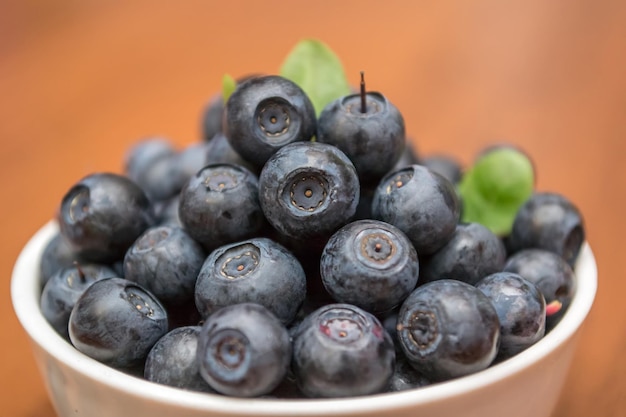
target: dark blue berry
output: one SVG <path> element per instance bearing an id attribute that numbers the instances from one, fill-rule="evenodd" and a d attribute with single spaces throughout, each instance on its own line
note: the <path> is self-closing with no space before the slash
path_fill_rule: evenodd
<path id="1" fill-rule="evenodd" d="M 320 308 L 307 316 L 293 334 L 293 359 L 292 368 L 301 391 L 308 397 L 344 397 L 366 395 L 382 392 L 386 389 L 393 373 L 395 360 L 395 351 L 390 337 L 379 321 L 371 314 L 355 306 L 344 304 L 331 304 Z"/>
<path id="2" fill-rule="evenodd" d="M 501 239 L 486 227 L 478 223 L 464 223 L 457 225 L 455 232 L 445 245 L 429 257 L 423 259 L 420 275 L 420 282 L 428 282 L 440 279 L 454 279 L 466 282 L 473 285 L 488 275 L 501 271 L 506 261 L 506 251 Z"/>
<path id="3" fill-rule="evenodd" d="M 73 249 L 84 259 L 99 263 L 110 263 L 122 259 L 126 251 L 135 240 L 155 221 L 152 207 L 146 195 L 140 187 L 127 177 L 112 173 L 95 173 L 84 178 L 72 187 L 63 197 L 58 215 L 61 233 L 70 243 Z"/>
<path id="4" fill-rule="evenodd" d="M 359 220 L 342 227 L 329 240 L 323 251 L 320 264 L 321 276 L 324 286 L 336 302 L 355 305 L 374 314 L 389 311 L 400 304 L 416 286 L 419 272 L 419 264 L 415 249 L 404 233 L 390 224 L 375 220 Z"/>
<path id="5" fill-rule="evenodd" d="M 129 148 L 124 159 L 124 171 L 129 178 L 142 186 L 148 169 L 158 160 L 162 158 L 174 155 L 176 151 L 173 144 L 169 139 L 161 137 L 148 137 L 138 141 Z"/>
<path id="6" fill-rule="evenodd" d="M 420 256 L 431 254 L 438 250 L 452 237 L 460 216 L 460 202 L 453 184 L 442 176 L 421 165 L 412 165 L 389 174 L 381 180 L 376 189 L 372 204 L 372 213 L 375 218 L 394 225 L 404 232 L 412 242 Z"/>
<path id="7" fill-rule="evenodd" d="M 253 78 L 239 84 L 226 103 L 225 124 L 225 133 L 233 148 L 244 158 L 258 167 L 262 167 L 272 154 L 285 145 L 299 141 L 308 141 L 316 134 L 316 115 L 311 101 L 301 88 L 290 80 L 279 76 L 272 75 Z"/>
<path id="8" fill-rule="evenodd" d="M 119 278 L 105 278 L 95 282 L 85 290 L 76 303 L 71 313 L 69 321 L 69 334 L 71 342 L 78 350 L 94 359 L 116 368 L 128 368 L 142 363 L 152 347 L 168 330 L 168 319 L 166 311 L 156 297 L 134 282 Z"/>
<path id="9" fill-rule="evenodd" d="M 76 262 L 81 263 L 87 263 L 89 262 L 84 262 L 61 233 L 57 231 L 46 245 L 44 248 L 41 258 L 39 267 L 40 271 L 40 282 L 42 289 L 50 278 L 61 269 L 71 267 Z"/>
<path id="10" fill-rule="evenodd" d="M 202 376 L 212 388 L 223 394 L 239 397 L 256 397 L 268 394 L 276 388 L 286 375 L 291 357 L 291 344 L 287 330 L 271 312 L 259 304 L 243 303 L 222 308 L 211 315 L 204 323 L 200 332 L 197 358 Z"/>
<path id="11" fill-rule="evenodd" d="M 582 215 L 576 206 L 564 196 L 554 193 L 534 193 L 519 209 L 515 218 L 509 240 L 510 246 L 513 252 L 531 248 L 549 250 L 561 256 L 573 267 L 576 261 L 581 248 L 585 240 L 585 229 Z"/>
<path id="12" fill-rule="evenodd" d="M 434 382 L 446 380 L 470 374 L 487 368 L 494 360 L 498 352 L 500 337 L 500 325 L 496 311 L 489 298 L 474 286 L 460 281 L 443 279 L 425 284 L 416 288 L 404 302 L 399 313 L 397 327 L 399 341 L 407 359 L 425 378 Z"/>
<path id="13" fill-rule="evenodd" d="M 137 283 L 150 291 L 164 303 L 171 305 L 193 302 L 194 290 L 197 277 L 206 256 L 200 244 L 193 239 L 189 234 L 179 227 L 163 225 L 149 228 L 134 243 L 127 252 L 124 259 L 124 278 Z"/>
<path id="14" fill-rule="evenodd" d="M 266 224 L 259 202 L 258 179 L 252 172 L 240 166 L 225 164 L 207 165 L 193 176 L 180 193 L 179 208 L 179 218 L 188 234 L 203 245 L 205 249 L 209 251 L 226 244 L 249 238 L 258 234 Z"/>
<path id="15" fill-rule="evenodd" d="M 150 351 L 146 359 L 144 369 L 144 378 L 150 381 L 187 390 L 206 392 L 215 392 L 201 376 L 199 370 L 199 365 L 197 357 L 198 342 L 201 326 L 184 326 L 172 330 L 159 339 Z"/>
<path id="16" fill-rule="evenodd" d="M 298 142 L 283 147 L 268 160 L 261 173 L 259 180 L 259 196 L 262 210 L 270 224 L 281 233 L 289 237 L 301 240 L 323 237 L 327 238 L 338 229 L 349 222 L 354 216 L 359 199 L 360 188 L 358 179 L 354 166 L 343 152 L 331 145 L 314 142 Z"/>
<path id="17" fill-rule="evenodd" d="M 202 266 L 197 278 L 195 289 L 195 303 L 202 317 L 208 317 L 219 309 L 229 305 L 248 302 L 260 304 L 267 308 L 285 324 L 290 323 L 295 317 L 306 296 L 306 276 L 298 260 L 283 246 L 267 238 L 255 238 L 219 247 L 210 254 Z"/>
<path id="18" fill-rule="evenodd" d="M 538 288 L 531 282 L 517 274 L 509 272 L 499 272 L 486 277 L 476 284 L 476 287 L 489 297 L 495 307 L 500 323 L 501 342 L 498 354 L 498 360 L 502 360 L 513 356 L 539 341 L 545 335 L 545 324 L 546 314 L 544 297 Z"/>

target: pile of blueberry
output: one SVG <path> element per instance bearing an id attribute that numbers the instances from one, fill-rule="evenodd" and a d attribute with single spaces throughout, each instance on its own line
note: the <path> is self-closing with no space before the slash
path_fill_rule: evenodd
<path id="1" fill-rule="evenodd" d="M 63 197 L 58 212 L 59 233 L 48 243 L 41 261 L 41 310 L 52 326 L 79 351 L 103 363 L 152 381 L 185 389 L 245 397 L 344 397 L 410 389 L 470 374 L 507 359 L 537 342 L 559 321 L 574 293 L 573 267 L 585 238 L 582 218 L 576 207 L 560 194 L 535 192 L 518 207 L 509 233 L 497 234 L 482 223 L 462 221 L 465 201 L 457 186 L 464 172 L 450 157 L 420 158 L 406 139 L 405 124 L 400 111 L 382 94 L 364 91 L 335 99 L 317 114 L 309 97 L 295 82 L 278 75 L 256 75 L 240 80 L 229 99 L 212 99 L 203 115 L 204 140 L 178 151 L 166 138 L 148 138 L 137 143 L 127 154 L 124 174 L 94 173 L 78 181 Z M 513 147 L 497 146 L 481 154 L 481 159 L 498 152 L 520 152 Z"/>

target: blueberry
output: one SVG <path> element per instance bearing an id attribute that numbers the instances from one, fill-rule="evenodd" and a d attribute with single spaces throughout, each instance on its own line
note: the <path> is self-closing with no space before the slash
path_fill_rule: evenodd
<path id="1" fill-rule="evenodd" d="M 93 264 L 78 264 L 77 262 L 75 266 L 62 268 L 52 275 L 43 288 L 40 300 L 41 311 L 43 315 L 55 330 L 64 337 L 68 339 L 68 324 L 70 315 L 73 307 L 86 288 L 99 279 L 110 277 L 117 277 L 116 271 L 105 265 Z"/>
<path id="2" fill-rule="evenodd" d="M 188 182 L 180 193 L 179 210 L 179 218 L 185 229 L 192 237 L 203 245 L 206 250 L 210 251 L 220 246 L 248 238 L 257 235 L 266 225 L 259 201 L 258 179 L 252 172 L 240 166 L 225 164 L 218 164 L 205 166 Z"/>
<path id="3" fill-rule="evenodd" d="M 301 240 L 323 237 L 327 238 L 339 228 L 349 222 L 355 214 L 359 199 L 360 187 L 355 168 L 348 158 L 337 148 L 331 145 L 314 142 L 298 142 L 283 147 L 268 160 L 261 173 L 259 180 L 259 198 L 263 213 L 272 226 L 284 235 Z"/>
<path id="4" fill-rule="evenodd" d="M 395 352 L 391 338 L 382 325 L 374 316 L 355 306 L 340 303 L 327 305 L 316 310 L 305 318 L 293 334 L 293 359 L 292 368 L 301 391 L 308 397 L 344 397 L 366 395 L 382 392 L 386 389 L 393 373 L 395 361 Z"/>
<path id="5" fill-rule="evenodd" d="M 239 397 L 256 397 L 268 394 L 276 388 L 286 375 L 291 357 L 292 348 L 287 330 L 271 312 L 258 304 L 244 303 L 225 307 L 212 314 L 204 323 L 200 331 L 197 355 L 201 376 L 217 391 L 223 394 Z"/>
<path id="6" fill-rule="evenodd" d="M 168 330 L 168 319 L 166 311 L 156 297 L 134 282 L 119 278 L 105 278 L 95 282 L 84 291 L 75 304 L 69 319 L 69 334 L 72 344 L 81 352 L 92 358 L 115 368 L 129 368 L 143 362 L 152 347 Z"/>
<path id="7" fill-rule="evenodd" d="M 75 264 L 73 262 L 85 263 L 80 257 L 61 233 L 57 231 L 44 247 L 39 267 L 40 273 L 40 283 L 42 288 L 43 288 L 52 275 L 58 272 L 60 269 L 70 267 Z"/>
<path id="8" fill-rule="evenodd" d="M 383 95 L 377 92 L 361 93 L 363 94 L 353 94 L 335 100 L 327 105 L 320 114 L 318 121 L 317 140 L 322 143 L 326 143 L 336 146 L 348 156 L 356 168 L 361 184 L 375 184 L 394 167 L 402 154 L 406 140 L 404 119 L 399 110 Z"/>
<path id="9" fill-rule="evenodd" d="M 432 254 L 439 249 L 452 237 L 460 216 L 460 202 L 453 184 L 442 176 L 421 165 L 412 165 L 389 174 L 381 180 L 375 192 L 372 204 L 372 213 L 375 218 L 391 224 L 397 227 L 405 233 L 414 245 L 419 256 Z"/>
<path id="10" fill-rule="evenodd" d="M 429 380 L 436 382 L 466 375 L 485 369 L 491 364 L 497 355 L 500 339 L 500 325 L 497 313 L 489 298 L 474 286 L 457 280 L 442 279 L 425 284 L 416 288 L 404 302 L 399 312 L 397 328 L 398 336 L 402 349 L 411 365 Z"/>
<path id="11" fill-rule="evenodd" d="M 500 323 L 501 342 L 498 354 L 498 360 L 509 358 L 524 350 L 541 339 L 545 333 L 546 306 L 544 298 L 541 292 L 533 283 L 514 273 L 508 272 L 499 272 L 486 277 L 476 284 L 477 288 L 490 298 L 496 310 Z"/>
<path id="12" fill-rule="evenodd" d="M 506 260 L 506 250 L 502 240 L 486 227 L 478 223 L 465 223 L 457 225 L 456 229 L 450 240 L 441 248 L 429 257 L 423 260 L 420 275 L 420 282 L 428 282 L 440 279 L 454 279 L 466 282 L 473 285 L 488 275 L 502 270 Z"/>
<path id="13" fill-rule="evenodd" d="M 220 308 L 234 304 L 250 302 L 262 305 L 273 313 L 285 324 L 291 322 L 295 317 L 306 296 L 306 276 L 298 260 L 283 246 L 267 238 L 255 238 L 248 240 L 226 245 L 214 250 L 206 259 L 198 275 L 195 288 L 195 303 L 202 317 L 208 317 Z"/>
<path id="14" fill-rule="evenodd" d="M 63 235 L 70 243 L 72 247 L 83 259 L 98 263 L 109 263 L 121 259 L 130 245 L 155 221 L 152 207 L 144 192 L 136 183 L 124 176 L 112 173 L 95 173 L 84 178 L 74 185 L 63 197 L 57 218 Z"/>
<path id="15" fill-rule="evenodd" d="M 146 359 L 144 369 L 144 378 L 150 381 L 187 390 L 206 392 L 215 392 L 200 375 L 197 353 L 200 330 L 201 326 L 184 326 L 172 330 L 159 339 L 150 351 Z"/>
<path id="16" fill-rule="evenodd" d="M 205 259 L 205 254 L 200 244 L 193 239 L 189 234 L 179 227 L 163 225 L 147 229 L 133 244 L 126 253 L 124 260 L 124 278 L 137 283 L 148 290 L 166 304 L 171 305 L 193 302 L 195 283 L 201 267 Z"/>
<path id="17" fill-rule="evenodd" d="M 576 206 L 564 196 L 554 193 L 534 193 L 519 209 L 515 218 L 509 239 L 512 252 L 530 248 L 535 248 L 549 250 L 561 256 L 573 267 L 583 244 L 585 240 L 585 230 L 582 215 Z"/>
<path id="18" fill-rule="evenodd" d="M 226 103 L 225 124 L 225 133 L 233 148 L 244 158 L 258 167 L 262 167 L 272 154 L 285 145 L 299 141 L 309 141 L 316 133 L 316 115 L 311 101 L 302 89 L 290 80 L 279 76 L 272 75 L 253 78 L 239 84 Z"/>
<path id="19" fill-rule="evenodd" d="M 162 158 L 174 155 L 176 151 L 172 142 L 168 138 L 158 137 L 150 137 L 139 140 L 133 146 L 128 149 L 124 159 L 124 173 L 132 180 L 140 184 L 145 173 L 154 162 Z"/>
<path id="20" fill-rule="evenodd" d="M 321 276 L 324 286 L 336 302 L 355 305 L 374 314 L 390 311 L 402 302 L 416 286 L 419 272 L 418 258 L 415 249 L 404 233 L 392 225 L 376 220 L 360 220 L 348 224 L 336 232 L 329 240 L 323 252 L 320 264 Z"/>
<path id="21" fill-rule="evenodd" d="M 520 275 L 537 286 L 543 295 L 547 304 L 546 331 L 554 327 L 561 319 L 571 302 L 575 287 L 575 275 L 573 270 L 563 258 L 552 252 L 540 249 L 525 249 L 509 257 L 503 269 L 505 271 L 515 273 Z"/>

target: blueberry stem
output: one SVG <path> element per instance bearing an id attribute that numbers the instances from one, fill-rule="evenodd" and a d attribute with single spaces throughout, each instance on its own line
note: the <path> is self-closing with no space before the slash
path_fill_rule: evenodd
<path id="1" fill-rule="evenodd" d="M 553 301 L 547 304 L 546 307 L 546 316 L 548 317 L 555 314 L 560 311 L 562 307 L 562 303 L 558 300 L 553 300 Z"/>
<path id="2" fill-rule="evenodd" d="M 79 278 L 82 284 L 86 282 L 86 278 L 85 274 L 78 261 L 74 261 L 73 263 L 77 270 Z"/>
<path id="3" fill-rule="evenodd" d="M 364 76 L 364 71 L 361 71 L 360 74 L 361 79 L 360 84 L 360 88 L 361 108 L 361 113 L 366 113 L 367 111 L 366 96 L 366 92 Z"/>

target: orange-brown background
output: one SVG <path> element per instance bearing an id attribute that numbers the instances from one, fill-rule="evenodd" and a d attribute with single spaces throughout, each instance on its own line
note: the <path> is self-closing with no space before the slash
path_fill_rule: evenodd
<path id="1" fill-rule="evenodd" d="M 516 1 L 480 0 L 469 2 L 392 1 L 247 1 L 113 2 L 83 1 L 50 2 L 33 0 L 22 2 L 0 1 L 0 254 L 1 272 L 0 416 L 53 416 L 30 353 L 28 342 L 13 313 L 9 298 L 10 271 L 21 246 L 53 213 L 63 193 L 77 178 L 96 170 L 120 171 L 125 149 L 138 138 L 154 134 L 167 135 L 181 147 L 199 139 L 199 114 L 206 100 L 219 89 L 223 73 L 239 76 L 252 72 L 274 73 L 291 47 L 304 36 L 325 40 L 341 57 L 351 82 L 357 83 L 359 70 L 366 70 L 369 87 L 387 95 L 404 113 L 408 131 L 422 154 L 448 152 L 467 164 L 484 145 L 503 140 L 515 142 L 532 154 L 538 168 L 538 189 L 561 191 L 578 205 L 586 217 L 588 236 L 599 262 L 600 288 L 555 417 L 626 416 L 626 302 L 625 251 L 626 231 L 622 214 L 626 208 L 626 145 L 626 2 L 605 0 Z"/>

